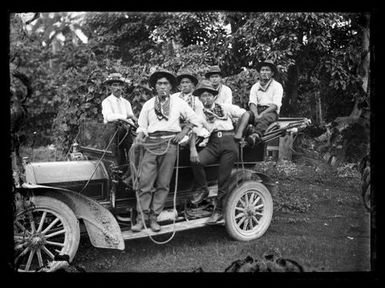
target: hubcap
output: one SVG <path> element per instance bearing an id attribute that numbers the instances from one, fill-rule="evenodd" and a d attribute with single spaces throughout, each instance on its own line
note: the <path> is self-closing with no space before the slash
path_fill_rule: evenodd
<path id="1" fill-rule="evenodd" d="M 239 200 L 236 206 L 235 213 L 235 222 L 239 230 L 244 233 L 248 233 L 255 229 L 259 224 L 260 220 L 263 215 L 263 208 L 264 206 L 262 198 L 257 193 L 253 192 L 249 192 L 242 195 Z"/>
<path id="2" fill-rule="evenodd" d="M 32 235 L 28 241 L 31 248 L 36 249 L 40 248 L 41 246 L 45 244 L 45 238 L 41 233 L 37 233 L 33 235 Z"/>

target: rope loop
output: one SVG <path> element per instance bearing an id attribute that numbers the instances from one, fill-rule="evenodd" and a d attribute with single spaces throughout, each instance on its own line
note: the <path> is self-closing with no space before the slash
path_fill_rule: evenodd
<path id="1" fill-rule="evenodd" d="M 133 143 L 130 149 L 129 154 L 129 158 L 133 188 L 135 190 L 136 196 L 137 201 L 141 216 L 142 221 L 146 231 L 147 229 L 146 222 L 145 222 L 138 196 L 139 184 L 139 180 L 142 170 L 142 160 L 145 150 L 154 155 L 158 156 L 165 155 L 168 151 L 170 147 L 173 138 L 169 138 L 167 139 L 163 139 L 159 142 L 155 143 Z M 177 144 L 176 171 L 175 180 L 175 184 L 173 202 L 173 211 L 176 211 L 176 199 L 178 183 L 179 165 L 179 144 Z M 175 225 L 177 214 L 173 220 L 173 231 L 171 236 L 167 240 L 163 241 L 158 241 L 153 238 L 150 234 L 148 234 L 149 238 L 156 244 L 165 244 L 172 240 L 176 232 Z M 161 145 L 165 143 L 167 143 L 166 150 L 159 152 L 154 151 Z M 136 159 L 136 155 L 135 150 L 139 148 L 140 150 L 138 159 Z M 138 160 L 138 168 L 135 162 Z"/>

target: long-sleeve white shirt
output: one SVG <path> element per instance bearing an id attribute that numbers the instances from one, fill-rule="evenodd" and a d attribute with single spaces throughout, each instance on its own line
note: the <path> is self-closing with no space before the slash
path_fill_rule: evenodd
<path id="1" fill-rule="evenodd" d="M 198 116 L 188 104 L 184 100 L 180 98 L 176 95 L 170 95 L 170 110 L 168 120 L 164 119 L 164 118 L 160 120 L 158 119 L 154 109 L 155 97 L 152 98 L 145 102 L 141 110 L 138 120 L 138 124 L 137 133 L 142 132 L 146 135 L 158 131 L 181 132 L 180 121 L 180 117 L 182 117 L 187 121 L 195 126 L 199 127 L 202 125 L 198 118 Z"/>
<path id="2" fill-rule="evenodd" d="M 182 99 L 186 101 L 188 104 L 188 98 L 190 97 L 192 98 L 191 103 L 192 104 L 191 107 L 195 112 L 203 108 L 203 104 L 202 103 L 199 99 L 200 98 L 191 94 L 193 93 L 186 94 L 182 94 L 182 92 L 178 92 L 171 95 L 172 96 L 177 96 Z"/>
<path id="3" fill-rule="evenodd" d="M 129 101 L 122 97 L 116 97 L 116 96 L 112 94 L 105 98 L 102 102 L 102 112 L 104 120 L 104 123 L 120 119 L 127 119 L 127 117 L 131 117 L 134 115 L 133 112 L 131 105 Z"/>
<path id="4" fill-rule="evenodd" d="M 220 84 L 218 89 L 218 94 L 216 99 L 215 102 L 219 104 L 232 104 L 232 90 L 227 86 L 223 84 Z"/>
<path id="5" fill-rule="evenodd" d="M 239 106 L 232 104 L 217 104 L 221 106 L 223 110 L 224 116 L 228 116 L 226 120 L 217 119 L 216 117 L 215 121 L 211 123 L 205 120 L 204 126 L 207 128 L 210 133 L 214 131 L 221 130 L 232 130 L 234 129 L 232 121 L 232 119 L 241 117 L 246 111 L 245 109 L 239 107 Z M 198 114 L 204 119 L 206 119 L 206 118 L 202 109 Z"/>

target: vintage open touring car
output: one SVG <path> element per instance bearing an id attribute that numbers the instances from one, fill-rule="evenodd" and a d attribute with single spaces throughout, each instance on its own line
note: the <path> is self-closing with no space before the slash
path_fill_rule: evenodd
<path id="1" fill-rule="evenodd" d="M 94 247 L 117 249 L 124 250 L 125 240 L 146 237 L 153 239 L 154 235 L 171 234 L 170 238 L 178 231 L 205 226 L 213 208 L 212 198 L 217 192 L 217 164 L 205 167 L 210 191 L 209 198 L 198 205 L 190 204 L 193 177 L 189 160 L 189 148 L 180 144 L 177 162 L 171 182 L 169 195 L 163 212 L 159 215 L 158 220 L 162 226 L 161 231 L 156 233 L 148 229 L 135 233 L 130 230 L 136 219 L 136 195 L 132 180 L 124 172 L 123 165 L 118 165 L 120 154 L 118 147 L 119 141 L 116 132 L 119 123 L 98 123 L 94 121 L 84 121 L 80 126 L 79 134 L 66 161 L 30 163 L 26 158 L 23 164 L 23 182 L 15 188 L 14 245 L 14 266 L 19 271 L 39 271 L 44 266 L 46 271 L 53 271 L 58 268 L 57 255 L 68 255 L 69 261 L 74 260 L 82 234 L 87 234 Z M 265 159 L 267 142 L 282 136 L 295 133 L 309 125 L 310 121 L 305 118 L 280 118 L 277 122 L 273 123 L 265 133 L 260 144 L 250 147 L 243 142 L 239 146 L 239 158 L 232 172 L 228 195 L 226 196 L 224 208 L 224 219 L 218 223 L 224 225 L 231 238 L 242 241 L 248 241 L 261 237 L 269 227 L 273 213 L 272 195 L 275 188 L 275 182 L 266 175 L 253 169 L 256 163 Z M 135 137 L 134 128 L 130 127 L 129 137 Z M 199 152 L 201 143 L 197 143 Z"/>

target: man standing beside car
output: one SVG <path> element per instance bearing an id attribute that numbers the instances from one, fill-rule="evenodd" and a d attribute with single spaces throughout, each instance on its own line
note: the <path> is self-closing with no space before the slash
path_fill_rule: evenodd
<path id="1" fill-rule="evenodd" d="M 178 144 L 186 135 L 192 127 L 201 125 L 197 115 L 187 103 L 176 95 L 170 95 L 171 89 L 176 86 L 176 79 L 174 75 L 168 71 L 164 70 L 160 70 L 155 72 L 150 76 L 149 83 L 151 87 L 155 89 L 156 96 L 144 103 L 139 116 L 137 134 L 134 144 L 147 146 L 140 163 L 139 187 L 137 193 L 137 209 L 138 213 L 137 222 L 131 229 L 134 232 L 140 232 L 144 227 L 143 221 L 149 221 L 151 230 L 157 232 L 161 230 L 160 226 L 157 222 L 157 217 L 163 210 L 169 191 L 169 187 L 175 164 L 177 154 Z M 185 125 L 182 131 L 180 123 L 180 118 L 184 119 L 191 125 Z"/>
<path id="2" fill-rule="evenodd" d="M 123 90 L 126 83 L 126 79 L 122 77 L 121 73 L 111 73 L 104 82 L 105 86 L 106 84 L 112 93 L 102 101 L 102 112 L 104 120 L 104 123 L 116 122 L 119 124 L 121 120 L 123 124 L 127 123 L 134 126 L 137 119 L 133 112 L 131 105 L 129 101 L 123 97 Z M 119 150 L 118 165 L 126 165 L 128 157 L 127 156 L 130 148 L 132 144 L 132 140 L 129 134 L 130 126 L 124 125 L 118 125 L 117 135 L 120 143 Z M 124 172 L 127 170 L 128 166 L 124 166 L 123 170 Z"/>

